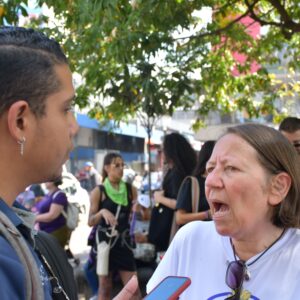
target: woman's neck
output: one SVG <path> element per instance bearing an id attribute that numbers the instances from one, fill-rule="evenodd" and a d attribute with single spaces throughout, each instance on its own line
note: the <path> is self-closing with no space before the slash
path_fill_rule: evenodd
<path id="1" fill-rule="evenodd" d="M 111 185 L 114 189 L 119 190 L 120 179 L 110 178 L 108 178 L 109 181 Z"/>
<path id="2" fill-rule="evenodd" d="M 264 251 L 274 244 L 274 242 L 276 243 L 278 239 L 282 236 L 284 229 L 279 227 L 273 226 L 272 231 L 266 232 L 269 234 L 257 236 L 252 239 L 236 239 L 232 238 L 232 242 L 235 252 L 235 253 L 241 260 L 246 261 L 250 259 L 252 257 Z"/>
<path id="3" fill-rule="evenodd" d="M 58 190 L 59 188 L 55 186 L 56 187 L 52 187 L 48 188 L 49 193 L 51 194 Z"/>

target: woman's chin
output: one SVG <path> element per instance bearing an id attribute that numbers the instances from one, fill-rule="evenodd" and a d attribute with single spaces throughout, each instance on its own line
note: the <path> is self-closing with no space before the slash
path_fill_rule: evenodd
<path id="1" fill-rule="evenodd" d="M 229 227 L 222 224 L 222 225 L 215 222 L 215 226 L 216 230 L 218 233 L 219 234 L 222 236 L 230 236 L 231 231 L 232 232 Z"/>

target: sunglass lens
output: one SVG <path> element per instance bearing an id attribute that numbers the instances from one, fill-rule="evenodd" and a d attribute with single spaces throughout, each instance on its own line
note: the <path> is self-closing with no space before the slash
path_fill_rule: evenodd
<path id="1" fill-rule="evenodd" d="M 230 288 L 234 290 L 239 289 L 243 281 L 244 277 L 245 267 L 243 263 L 239 261 L 232 261 L 234 262 L 230 262 L 227 269 L 226 278 L 226 283 Z"/>

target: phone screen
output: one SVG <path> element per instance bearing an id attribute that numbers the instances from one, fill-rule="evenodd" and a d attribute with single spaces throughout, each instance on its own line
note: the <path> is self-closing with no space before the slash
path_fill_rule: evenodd
<path id="1" fill-rule="evenodd" d="M 160 300 L 177 299 L 178 297 L 182 292 L 184 290 L 189 286 L 191 282 L 189 278 L 187 277 L 182 277 L 170 276 L 168 277 L 167 277 L 148 294 L 145 298 L 145 300 Z"/>

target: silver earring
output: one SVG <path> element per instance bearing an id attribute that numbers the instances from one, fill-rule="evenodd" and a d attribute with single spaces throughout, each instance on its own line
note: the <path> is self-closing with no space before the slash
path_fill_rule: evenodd
<path id="1" fill-rule="evenodd" d="M 24 136 L 21 138 L 22 139 L 17 141 L 20 146 L 20 153 L 22 157 L 24 153 L 24 147 L 26 140 L 26 139 Z"/>

